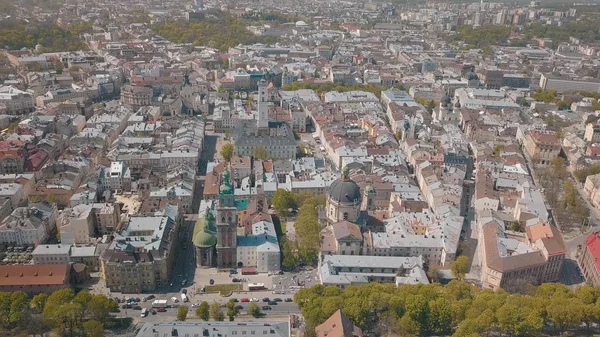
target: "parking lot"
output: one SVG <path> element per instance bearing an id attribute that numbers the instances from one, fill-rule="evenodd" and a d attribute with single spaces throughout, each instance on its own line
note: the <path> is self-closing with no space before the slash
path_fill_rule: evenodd
<path id="1" fill-rule="evenodd" d="M 304 287 L 308 288 L 319 283 L 318 274 L 317 269 L 308 269 L 306 270 L 302 270 L 298 272 L 292 273 L 286 273 L 283 275 L 279 275 L 273 276 L 273 283 L 275 286 L 274 291 L 277 293 L 284 293 L 293 292 Z"/>

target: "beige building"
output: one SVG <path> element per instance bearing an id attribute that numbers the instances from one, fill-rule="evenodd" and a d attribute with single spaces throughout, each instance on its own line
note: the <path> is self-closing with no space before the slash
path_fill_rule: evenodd
<path id="1" fill-rule="evenodd" d="M 590 199 L 592 204 L 596 207 L 600 207 L 600 173 L 595 175 L 591 175 L 587 177 L 584 186 L 584 190 L 586 194 Z"/>
<path id="2" fill-rule="evenodd" d="M 482 265 L 482 287 L 491 289 L 502 288 L 509 291 L 521 290 L 527 283 L 536 285 L 546 282 L 553 282 L 559 279 L 566 252 L 565 244 L 559 231 L 549 224 L 541 223 L 527 227 L 525 233 L 505 232 L 500 222 L 494 220 L 481 225 L 480 236 L 480 249 Z"/>
<path id="3" fill-rule="evenodd" d="M 359 226 L 348 221 L 343 221 L 329 225 L 323 230 L 322 235 L 321 253 L 325 255 L 363 255 L 363 235 Z"/>
<path id="4" fill-rule="evenodd" d="M 546 131 L 534 130 L 524 135 L 523 140 L 523 147 L 524 149 L 533 161 L 536 166 L 546 166 L 550 165 L 551 161 L 559 155 L 561 150 L 561 142 L 553 131 Z"/>
<path id="5" fill-rule="evenodd" d="M 578 255 L 578 261 L 585 279 L 587 283 L 595 287 L 600 286 L 600 232 L 594 232 L 587 237 L 585 244 L 581 248 Z"/>
<path id="6" fill-rule="evenodd" d="M 92 238 L 96 236 L 94 222 L 94 215 L 92 211 L 92 205 L 81 204 L 71 208 L 65 209 L 59 216 L 57 222 L 58 231 L 59 231 L 62 243 L 67 244 L 86 244 L 91 243 Z"/>
<path id="7" fill-rule="evenodd" d="M 123 105 L 135 111 L 144 106 L 152 105 L 151 104 L 153 93 L 153 89 L 148 87 L 142 86 L 126 85 L 121 92 L 121 101 Z"/>
<path id="8" fill-rule="evenodd" d="M 167 205 L 163 216 L 139 217 L 132 217 L 119 233 L 115 234 L 115 238 L 108 248 L 100 255 L 101 275 L 110 290 L 114 292 L 131 293 L 139 293 L 147 291 L 152 291 L 167 284 L 174 261 L 173 245 L 177 239 L 177 234 L 181 218 L 176 206 Z"/>

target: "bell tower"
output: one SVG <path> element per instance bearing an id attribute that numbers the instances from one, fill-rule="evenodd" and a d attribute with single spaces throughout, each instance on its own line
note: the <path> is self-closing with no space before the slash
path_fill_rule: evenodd
<path id="1" fill-rule="evenodd" d="M 216 247 L 217 253 L 217 268 L 235 268 L 237 265 L 237 210 L 235 205 L 234 192 L 229 171 L 225 169 L 221 176 L 221 183 L 219 193 L 219 199 L 216 207 L 217 217 L 216 221 L 217 237 L 217 243 Z"/>

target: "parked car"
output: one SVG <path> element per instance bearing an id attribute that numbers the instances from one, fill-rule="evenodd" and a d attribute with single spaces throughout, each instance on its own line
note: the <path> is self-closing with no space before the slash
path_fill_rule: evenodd
<path id="1" fill-rule="evenodd" d="M 293 299 L 291 298 L 285 298 L 284 302 L 293 302 Z"/>
<path id="2" fill-rule="evenodd" d="M 183 294 L 187 294 L 187 289 L 182 289 L 181 293 Z"/>
<path id="3" fill-rule="evenodd" d="M 151 310 L 150 308 L 150 312 L 153 316 L 154 315 L 158 312 L 153 308 Z"/>
<path id="4" fill-rule="evenodd" d="M 263 306 L 262 305 L 261 310 L 271 310 L 271 307 L 267 305 Z"/>
<path id="5" fill-rule="evenodd" d="M 251 297 L 250 302 L 260 302 L 258 298 L 252 298 Z"/>
<path id="6" fill-rule="evenodd" d="M 174 303 L 178 303 L 179 301 L 177 297 L 172 297 L 171 299 Z"/>
<path id="7" fill-rule="evenodd" d="M 281 302 L 284 301 L 280 298 L 274 298 L 273 301 L 277 302 Z"/>
<path id="8" fill-rule="evenodd" d="M 142 307 L 140 306 L 136 306 L 138 305 L 134 306 L 131 308 L 134 310 L 142 310 Z"/>
<path id="9" fill-rule="evenodd" d="M 230 274 L 234 275 L 238 273 L 237 270 L 233 269 L 231 269 L 230 272 Z"/>
<path id="10" fill-rule="evenodd" d="M 199 307 L 200 304 L 199 303 L 195 303 L 190 306 L 193 308 Z"/>
<path id="11" fill-rule="evenodd" d="M 242 305 L 239 305 L 235 306 L 235 309 L 240 310 L 244 309 L 243 308 L 243 306 Z"/>
<path id="12" fill-rule="evenodd" d="M 232 282 L 236 283 L 241 282 L 241 280 L 237 278 L 233 278 L 232 281 Z"/>
<path id="13" fill-rule="evenodd" d="M 267 297 L 266 297 L 262 299 L 262 302 L 270 302 L 270 299 Z"/>
<path id="14" fill-rule="evenodd" d="M 137 303 L 141 302 L 141 299 L 140 298 L 135 298 L 135 302 L 139 302 Z"/>
<path id="15" fill-rule="evenodd" d="M 250 302 L 250 299 L 248 298 L 243 298 L 239 301 L 242 302 Z"/>
<path id="16" fill-rule="evenodd" d="M 278 302 L 274 301 L 269 301 L 268 304 L 271 305 L 278 305 Z"/>
<path id="17" fill-rule="evenodd" d="M 160 312 L 166 312 L 166 308 L 160 307 L 155 309 L 157 310 L 155 311 Z"/>
<path id="18" fill-rule="evenodd" d="M 120 307 L 123 309 L 128 309 L 132 307 L 131 304 L 124 304 Z"/>
<path id="19" fill-rule="evenodd" d="M 236 303 L 240 301 L 236 298 L 232 298 L 233 299 L 229 299 L 231 300 L 229 301 L 236 302 Z"/>
<path id="20" fill-rule="evenodd" d="M 209 281 L 210 285 L 214 285 L 215 282 L 214 279 L 210 279 Z"/>

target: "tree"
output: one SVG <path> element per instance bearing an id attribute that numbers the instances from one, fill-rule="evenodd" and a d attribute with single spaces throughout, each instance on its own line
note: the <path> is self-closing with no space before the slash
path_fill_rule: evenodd
<path id="1" fill-rule="evenodd" d="M 205 320 L 203 321 L 208 321 L 210 317 L 210 308 L 209 304 L 205 301 L 204 301 L 197 307 L 196 312 L 196 316 L 200 319 Z"/>
<path id="2" fill-rule="evenodd" d="M 440 272 L 439 267 L 435 266 L 431 266 L 428 268 L 427 275 L 428 277 L 431 282 L 434 283 L 439 282 L 440 278 Z"/>
<path id="3" fill-rule="evenodd" d="M 256 303 L 250 303 L 250 305 L 248 307 L 248 313 L 254 317 L 255 318 L 259 318 L 261 315 L 261 311 L 260 309 Z"/>
<path id="4" fill-rule="evenodd" d="M 294 226 L 296 233 L 298 248 L 298 256 L 308 264 L 313 264 L 317 261 L 320 245 L 320 231 L 321 229 L 318 218 L 318 209 L 319 205 L 317 201 L 313 196 L 304 200 L 298 212 Z"/>
<path id="5" fill-rule="evenodd" d="M 451 270 L 453 274 L 457 279 L 462 280 L 464 279 L 466 273 L 469 271 L 470 267 L 470 262 L 467 256 L 462 255 L 464 256 L 459 256 L 452 264 Z"/>
<path id="6" fill-rule="evenodd" d="M 224 132 L 224 135 L 226 139 L 229 139 L 231 136 L 231 131 L 228 129 L 227 128 Z"/>
<path id="7" fill-rule="evenodd" d="M 267 150 L 264 146 L 259 146 L 254 149 L 254 158 L 258 160 L 269 160 L 270 158 L 269 152 Z"/>
<path id="8" fill-rule="evenodd" d="M 229 143 L 225 144 L 224 144 L 220 152 L 221 156 L 228 162 L 230 162 L 232 157 L 234 153 L 234 148 L 233 144 Z"/>
<path id="9" fill-rule="evenodd" d="M 298 264 L 298 258 L 295 251 L 296 249 L 295 247 L 296 243 L 288 240 L 284 239 L 282 245 L 282 257 L 283 255 L 282 263 L 282 267 L 286 270 L 292 270 L 296 268 Z"/>
<path id="10" fill-rule="evenodd" d="M 225 316 L 224 315 L 220 307 L 219 303 L 215 302 L 210 306 L 210 316 L 213 320 L 218 321 L 223 321 Z"/>
<path id="11" fill-rule="evenodd" d="M 272 203 L 273 208 L 277 211 L 277 213 L 281 218 L 285 218 L 289 216 L 289 209 L 294 208 L 295 206 L 295 202 L 293 194 L 283 189 L 277 189 L 273 196 Z"/>
<path id="12" fill-rule="evenodd" d="M 54 70 L 55 70 L 57 74 L 62 74 L 63 72 L 64 67 L 62 63 L 58 60 L 54 62 Z"/>
<path id="13" fill-rule="evenodd" d="M 184 321 L 187 319 L 187 315 L 189 310 L 188 306 L 182 305 L 180 305 L 177 310 L 177 320 L 180 321 Z"/>
<path id="14" fill-rule="evenodd" d="M 83 323 L 83 329 L 87 337 L 100 337 L 104 336 L 104 325 L 100 322 L 94 320 L 90 320 Z"/>
<path id="15" fill-rule="evenodd" d="M 238 310 L 236 307 L 236 302 L 235 302 L 231 300 L 227 303 L 226 308 L 227 306 L 227 315 L 229 319 L 229 321 L 234 321 L 235 318 L 238 314 Z"/>
<path id="16" fill-rule="evenodd" d="M 34 296 L 31 301 L 31 306 L 34 312 L 39 314 L 40 312 L 41 314 L 48 298 L 48 294 L 41 293 Z"/>
<path id="17" fill-rule="evenodd" d="M 46 201 L 51 204 L 56 202 L 56 196 L 52 194 L 48 194 L 46 198 Z"/>

